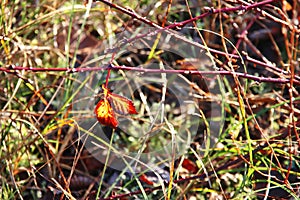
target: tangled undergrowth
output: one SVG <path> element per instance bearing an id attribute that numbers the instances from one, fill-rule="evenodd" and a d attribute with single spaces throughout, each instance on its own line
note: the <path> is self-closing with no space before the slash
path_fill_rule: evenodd
<path id="1" fill-rule="evenodd" d="M 1 2 L 0 92 L 1 152 L 0 157 L 1 199 L 299 199 L 299 177 L 300 83 L 299 66 L 300 4 L 298 0 L 231 1 L 227 0 L 197 1 L 121 1 L 56 1 L 40 0 L 28 2 L 14 0 Z M 96 104 L 104 98 L 102 87 L 114 98 L 106 103 L 111 111 L 100 110 L 99 116 L 111 114 L 109 118 L 97 121 L 94 111 Z M 138 113 L 132 111 L 132 105 Z"/>

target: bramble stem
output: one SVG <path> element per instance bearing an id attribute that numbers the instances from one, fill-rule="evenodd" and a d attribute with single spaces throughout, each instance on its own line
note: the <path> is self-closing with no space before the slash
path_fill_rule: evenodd
<path id="1" fill-rule="evenodd" d="M 180 70 L 174 69 L 150 69 L 137 67 L 125 66 L 115 66 L 111 64 L 110 65 L 101 67 L 96 67 L 90 68 L 92 67 L 75 68 L 69 69 L 71 68 L 34 68 L 30 67 L 12 66 L 8 68 L 1 68 L 0 66 L 0 71 L 15 74 L 19 70 L 38 72 L 53 71 L 58 71 L 70 73 L 78 73 L 90 71 L 94 71 L 109 70 L 106 79 L 106 84 L 107 84 L 111 69 L 112 70 L 136 71 L 143 73 L 166 73 L 181 74 L 204 75 L 235 75 L 239 77 L 248 79 L 253 80 L 259 82 L 270 82 L 274 83 L 285 84 L 290 82 L 290 75 L 281 75 L 286 78 L 282 78 L 260 77 L 245 73 L 228 71 L 224 70 L 218 71 L 202 71 L 194 70 L 178 69 Z M 294 85 L 300 85 L 300 77 L 295 75 L 293 80 Z"/>

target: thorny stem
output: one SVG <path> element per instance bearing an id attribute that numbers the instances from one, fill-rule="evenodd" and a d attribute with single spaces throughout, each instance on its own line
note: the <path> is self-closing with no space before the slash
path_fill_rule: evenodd
<path id="1" fill-rule="evenodd" d="M 157 30 L 150 33 L 141 34 L 131 39 L 127 39 L 126 43 L 134 42 L 133 41 L 150 35 L 154 35 L 160 32 L 164 31 L 168 31 L 173 28 L 180 27 L 192 22 L 203 18 L 212 14 L 216 14 L 222 12 L 227 12 L 238 11 L 242 10 L 245 11 L 264 5 L 274 2 L 279 0 L 267 0 L 260 2 L 244 6 L 243 5 L 235 7 L 229 8 L 214 9 L 212 8 L 207 12 L 195 17 L 181 22 L 177 22 L 170 25 L 164 28 L 145 18 L 137 14 L 133 10 L 121 7 L 106 0 L 97 0 L 106 4 L 111 7 L 116 9 L 153 27 L 158 28 Z M 240 77 L 251 79 L 260 82 L 288 83 L 290 80 L 286 78 L 273 78 L 259 77 L 243 73 L 230 72 L 226 71 L 206 71 L 204 72 L 188 70 L 166 70 L 152 71 L 148 69 L 143 69 L 131 67 L 115 66 L 114 69 L 133 70 L 142 72 L 163 73 L 177 73 L 204 74 L 231 75 L 235 74 Z M 11 65 L 10 68 L 0 68 L 0 71 L 11 73 L 15 73 L 11 70 L 22 70 L 38 72 L 39 71 L 64 71 L 69 73 L 74 72 L 94 71 L 101 70 L 108 70 L 108 76 L 111 71 L 106 67 L 84 68 L 75 68 L 71 69 L 67 68 L 46 68 L 16 67 Z M 271 69 L 282 74 L 282 75 L 289 76 L 288 72 L 278 68 L 270 63 L 265 63 L 252 58 L 246 55 L 244 55 L 242 60 Z M 209 51 L 223 56 L 229 56 L 233 59 L 240 59 L 239 55 L 231 54 L 227 54 L 224 52 L 209 48 Z M 300 80 L 300 76 L 295 75 L 294 78 L 295 78 L 294 83 L 299 84 Z M 191 44 L 196 45 L 202 47 L 202 45 L 193 43 Z M 107 80 L 106 85 L 107 87 Z"/>
<path id="2" fill-rule="evenodd" d="M 102 67 L 97 67 L 89 68 L 91 67 L 77 68 L 36 68 L 28 67 L 14 66 L 12 65 L 8 68 L 0 68 L 0 71 L 3 71 L 9 73 L 15 74 L 16 69 L 17 70 L 34 71 L 32 72 L 58 71 L 70 73 L 77 73 L 90 71 L 111 70 L 116 70 L 135 71 L 143 73 L 165 73 L 182 74 L 203 75 L 231 75 L 231 76 L 235 75 L 242 78 L 245 78 L 256 81 L 259 83 L 262 82 L 270 82 L 274 83 L 285 84 L 290 82 L 290 78 L 288 76 L 285 78 L 260 77 L 245 73 L 228 71 L 223 70 L 221 71 L 205 71 L 178 69 L 180 70 L 172 69 L 149 69 L 136 67 L 122 66 L 115 66 L 111 64 L 110 65 Z M 293 78 L 298 78 L 293 80 L 294 85 L 300 85 L 300 77 L 295 77 Z"/>
<path id="3" fill-rule="evenodd" d="M 236 7 L 228 8 L 214 9 L 212 8 L 207 12 L 195 17 L 181 22 L 176 22 L 164 28 L 166 29 L 171 29 L 177 27 L 181 27 L 185 25 L 194 21 L 196 21 L 205 17 L 212 14 L 217 14 L 221 12 L 226 12 L 239 11 L 241 10 L 246 11 L 255 8 L 278 1 L 279 0 L 266 0 L 260 2 L 254 3 L 246 6 L 242 5 Z M 161 30 L 165 30 L 162 27 L 149 20 L 144 17 L 139 16 L 139 15 L 132 10 L 130 9 L 124 8 L 113 3 L 107 0 L 95 0 L 101 2 L 107 5 L 120 11 L 147 24 L 156 28 L 158 28 Z"/>
<path id="4" fill-rule="evenodd" d="M 133 38 L 125 40 L 118 48 L 120 48 L 126 44 L 132 43 L 132 42 L 144 37 L 148 36 L 152 36 L 164 31 L 171 34 L 175 37 L 178 37 L 188 43 L 195 46 L 208 50 L 212 53 L 215 53 L 219 55 L 229 57 L 233 59 L 241 59 L 238 55 L 233 54 L 229 54 L 224 52 L 209 48 L 205 47 L 199 43 L 193 42 L 183 37 L 177 36 L 179 35 L 174 35 L 174 33 L 170 31 L 170 29 L 182 27 L 190 23 L 198 20 L 213 14 L 218 14 L 222 12 L 245 11 L 275 2 L 279 0 L 267 0 L 260 2 L 246 5 L 246 6 L 242 5 L 230 8 L 221 8 L 219 9 L 209 8 L 208 11 L 200 15 L 181 22 L 176 22 L 166 27 L 162 27 L 146 18 L 139 15 L 132 10 L 127 8 L 124 8 L 118 5 L 106 0 L 95 0 L 103 3 L 124 13 L 140 21 L 153 27 L 157 28 L 157 30 L 144 34 L 140 34 Z M 269 63 L 265 63 L 254 59 L 247 55 L 243 55 L 243 60 L 253 63 L 253 64 L 262 66 L 268 69 L 268 68 L 277 72 L 287 75 L 287 72 L 281 69 L 280 69 Z"/>

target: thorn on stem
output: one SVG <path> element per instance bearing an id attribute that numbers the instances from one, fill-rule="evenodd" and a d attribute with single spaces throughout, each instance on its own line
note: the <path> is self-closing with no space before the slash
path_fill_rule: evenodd
<path id="1" fill-rule="evenodd" d="M 208 7 L 206 6 L 203 8 L 205 12 L 208 12 L 212 14 L 213 12 L 214 14 L 215 9 L 212 7 Z"/>
<path id="2" fill-rule="evenodd" d="M 116 67 L 111 63 L 109 63 L 106 68 L 107 69 L 114 69 Z"/>

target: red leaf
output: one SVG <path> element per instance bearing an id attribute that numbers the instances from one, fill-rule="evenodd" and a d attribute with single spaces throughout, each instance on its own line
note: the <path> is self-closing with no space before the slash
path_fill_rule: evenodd
<path id="1" fill-rule="evenodd" d="M 149 185 L 154 185 L 154 182 L 149 179 L 145 174 L 142 174 L 139 178 L 139 180 Z"/>
<path id="2" fill-rule="evenodd" d="M 122 96 L 116 94 L 110 93 L 108 93 L 108 100 L 112 106 L 115 112 L 122 115 L 134 114 L 138 114 L 134 106 L 132 101 Z"/>
<path id="3" fill-rule="evenodd" d="M 182 163 L 182 167 L 186 169 L 190 172 L 193 173 L 197 173 L 198 169 L 199 170 L 195 163 L 193 162 L 192 161 L 188 159 L 184 159 Z"/>
<path id="4" fill-rule="evenodd" d="M 118 126 L 118 122 L 116 118 L 112 108 L 111 107 L 111 106 L 106 98 L 105 98 L 101 100 L 97 103 L 97 104 L 94 111 L 96 115 L 97 119 L 101 124 L 113 127 L 114 128 L 116 128 Z"/>
<path id="5" fill-rule="evenodd" d="M 104 97 L 97 104 L 94 111 L 98 120 L 101 124 L 110 126 L 114 128 L 118 127 L 118 122 L 115 116 L 115 112 L 122 115 L 134 114 L 138 114 L 134 106 L 132 101 L 122 96 L 115 94 L 111 93 L 103 84 L 102 86 Z"/>

